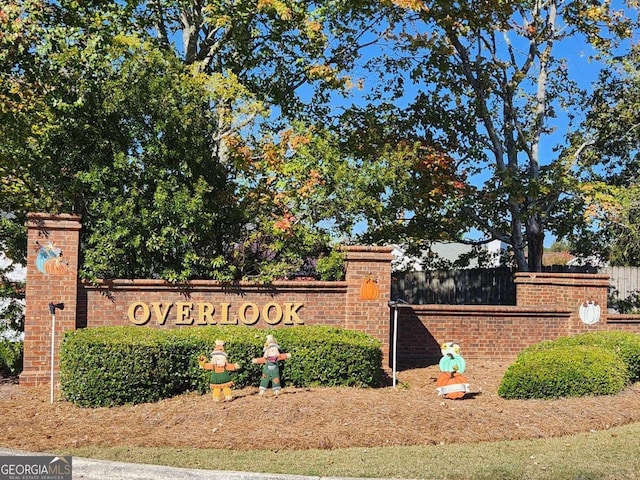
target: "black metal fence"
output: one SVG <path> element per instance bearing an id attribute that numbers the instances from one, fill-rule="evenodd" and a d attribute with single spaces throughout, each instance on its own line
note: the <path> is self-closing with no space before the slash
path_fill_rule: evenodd
<path id="1" fill-rule="evenodd" d="M 412 304 L 484 305 L 516 305 L 514 277 L 515 268 L 499 267 L 475 269 L 396 272 L 392 274 L 391 299 L 403 299 Z M 632 304 L 638 300 L 640 289 L 640 267 L 610 267 L 600 268 L 584 266 L 575 266 L 556 265 L 544 268 L 544 272 L 609 274 L 611 280 L 610 297 L 610 305 Z"/>
<path id="2" fill-rule="evenodd" d="M 516 269 L 504 268 L 424 271 L 397 272 L 392 275 L 391 294 L 392 299 L 401 298 L 412 304 L 486 305 L 515 305 L 515 286 L 513 278 Z"/>

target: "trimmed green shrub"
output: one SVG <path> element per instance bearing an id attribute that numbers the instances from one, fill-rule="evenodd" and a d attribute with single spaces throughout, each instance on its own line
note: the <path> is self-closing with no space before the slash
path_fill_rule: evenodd
<path id="1" fill-rule="evenodd" d="M 209 357 L 217 339 L 224 340 L 229 361 L 241 364 L 241 369 L 232 375 L 238 388 L 259 384 L 261 365 L 252 364 L 250 360 L 262 356 L 264 342 L 268 333 L 274 334 L 282 352 L 291 353 L 292 358 L 282 362 L 281 379 L 284 385 L 302 386 L 325 385 L 379 386 L 382 378 L 382 355 L 378 341 L 360 332 L 322 326 L 307 326 L 273 330 L 234 326 L 221 326 L 168 330 L 124 326 L 86 329 L 66 332 L 60 349 L 60 379 L 64 398 L 82 406 L 106 406 L 157 401 L 189 391 L 208 392 L 208 373 L 198 367 L 197 359 L 200 354 Z"/>
<path id="2" fill-rule="evenodd" d="M 17 375 L 22 371 L 23 365 L 23 341 L 14 341 L 6 339 L 2 339 L 0 342 L 0 375 L 5 376 L 13 376 Z"/>
<path id="3" fill-rule="evenodd" d="M 296 386 L 354 386 L 359 387 L 380 386 L 382 378 L 382 355 L 379 342 L 366 334 L 352 330 L 341 329 L 332 327 L 296 327 L 279 330 L 275 335 L 282 351 L 291 353 L 292 358 L 286 361 L 282 380 Z"/>
<path id="4" fill-rule="evenodd" d="M 617 394 L 629 384 L 630 376 L 626 363 L 615 353 L 603 347 L 580 345 L 550 347 L 536 350 L 526 350 L 520 353 L 513 364 L 508 367 L 498 389 L 498 395 L 504 398 L 511 399 L 551 398 Z"/>
<path id="5" fill-rule="evenodd" d="M 607 349 L 617 354 L 626 363 L 632 382 L 640 380 L 640 334 L 620 331 L 601 331 L 597 332 L 591 332 L 565 337 L 561 337 L 555 340 L 543 342 L 528 347 L 525 351 L 531 351 L 564 346 L 570 347 L 579 345 L 596 346 Z"/>
<path id="6" fill-rule="evenodd" d="M 194 352 L 190 346 L 175 339 L 167 331 L 148 329 L 139 329 L 128 327 L 104 327 L 65 332 L 60 352 L 60 372 L 63 395 L 66 399 L 83 406 L 105 406 L 153 401 L 169 397 L 189 389 L 191 385 L 188 372 L 193 362 L 197 368 L 197 359 L 193 359 Z"/>

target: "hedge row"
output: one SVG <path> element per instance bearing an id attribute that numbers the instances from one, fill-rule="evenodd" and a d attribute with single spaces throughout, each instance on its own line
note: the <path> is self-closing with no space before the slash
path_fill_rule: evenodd
<path id="1" fill-rule="evenodd" d="M 261 366 L 250 363 L 252 359 L 262 356 L 266 334 L 274 334 L 282 352 L 291 353 L 291 358 L 282 363 L 281 374 L 283 385 L 300 386 L 379 386 L 382 378 L 382 355 L 379 342 L 360 332 L 323 326 L 308 326 L 274 330 L 235 326 L 215 326 L 192 329 L 161 330 L 129 326 L 83 329 L 66 332 L 60 350 L 60 375 L 63 398 L 82 406 L 108 406 L 156 401 L 191 391 L 208 392 L 208 373 L 198 367 L 198 355 L 209 356 L 217 339 L 224 340 L 229 362 L 241 364 L 241 370 L 232 374 L 237 388 L 260 384 Z"/>
<path id="2" fill-rule="evenodd" d="M 582 334 L 539 343 L 531 346 L 522 351 L 505 373 L 498 390 L 500 396 L 508 399 L 553 398 L 592 395 L 604 395 L 617 394 L 632 382 L 640 379 L 640 335 L 634 333 L 606 331 Z"/>

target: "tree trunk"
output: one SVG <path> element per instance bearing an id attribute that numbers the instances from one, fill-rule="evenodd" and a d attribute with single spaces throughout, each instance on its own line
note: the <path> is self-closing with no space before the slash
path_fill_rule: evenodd
<path id="1" fill-rule="evenodd" d="M 542 260 L 544 248 L 544 236 L 545 238 L 544 230 L 539 221 L 535 218 L 528 218 L 526 226 L 527 247 L 528 253 L 528 265 L 529 271 L 536 272 L 542 272 Z"/>

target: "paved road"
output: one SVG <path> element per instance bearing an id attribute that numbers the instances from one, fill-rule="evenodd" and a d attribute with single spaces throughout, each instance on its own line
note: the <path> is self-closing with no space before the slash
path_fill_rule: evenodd
<path id="1" fill-rule="evenodd" d="M 376 480 L 374 479 L 353 479 L 330 477 L 306 476 L 226 471 L 221 471 L 190 469 L 109 461 L 73 457 L 72 464 L 72 476 L 74 480 L 218 480 Z M 0 456 L 43 455 L 51 455 L 43 453 L 32 453 L 14 450 L 0 449 Z"/>

